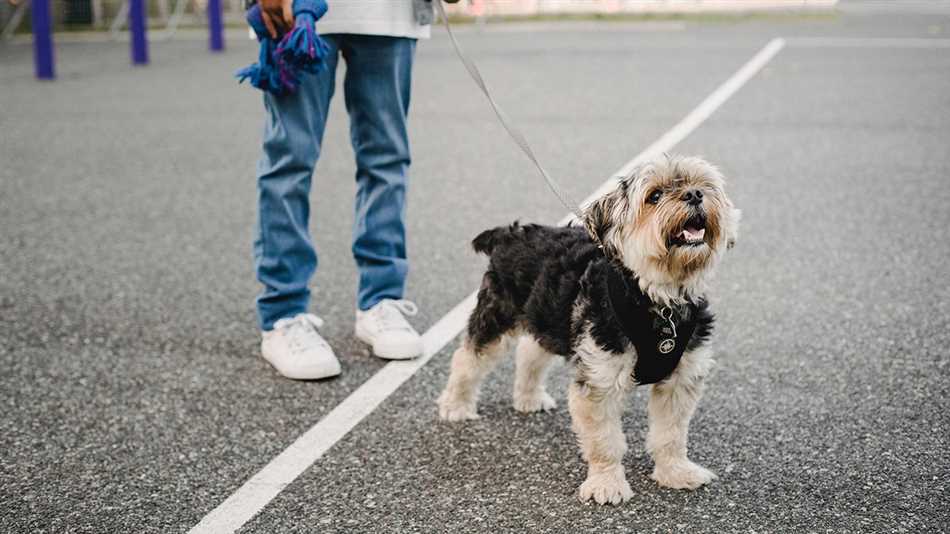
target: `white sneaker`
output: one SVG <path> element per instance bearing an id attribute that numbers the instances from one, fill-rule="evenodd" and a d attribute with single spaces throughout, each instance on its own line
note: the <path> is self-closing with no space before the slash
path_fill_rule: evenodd
<path id="1" fill-rule="evenodd" d="M 281 319 L 276 322 L 273 330 L 262 332 L 261 354 L 279 373 L 288 378 L 302 380 L 326 378 L 338 375 L 341 371 L 340 364 L 330 346 L 317 330 L 324 322 L 313 314 L 302 313 L 294 317 Z"/>
<path id="2" fill-rule="evenodd" d="M 415 304 L 407 300 L 395 300 L 387 299 L 378 303 L 368 310 L 364 311 L 357 310 L 356 315 L 355 334 L 361 340 L 371 345 L 374 354 L 379 357 L 393 360 L 410 359 L 420 356 L 423 352 L 423 342 L 421 337 L 405 319 L 405 315 L 412 316 L 416 315 L 418 311 Z"/>

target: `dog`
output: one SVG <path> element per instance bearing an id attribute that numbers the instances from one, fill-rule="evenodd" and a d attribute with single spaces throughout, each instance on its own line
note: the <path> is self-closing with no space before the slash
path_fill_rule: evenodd
<path id="1" fill-rule="evenodd" d="M 520 412 L 548 411 L 557 405 L 545 388 L 546 367 L 557 354 L 568 358 L 575 373 L 567 396 L 572 425 L 589 470 L 578 490 L 579 500 L 617 505 L 633 497 L 621 460 L 628 447 L 620 422 L 626 398 L 635 386 L 649 384 L 647 449 L 655 462 L 652 478 L 661 486 L 693 490 L 715 479 L 715 474 L 687 458 L 687 430 L 713 363 L 709 342 L 714 321 L 707 302 L 708 285 L 724 252 L 735 243 L 741 214 L 725 193 L 725 180 L 717 168 L 700 158 L 665 154 L 639 166 L 620 181 L 615 189 L 591 203 L 583 212 L 583 224 L 558 227 L 519 224 L 487 230 L 474 238 L 473 249 L 490 257 L 467 327 L 467 335 L 451 359 L 450 377 L 438 400 L 440 418 L 449 422 L 476 419 L 480 384 L 505 352 L 511 340 L 517 339 L 513 405 Z"/>

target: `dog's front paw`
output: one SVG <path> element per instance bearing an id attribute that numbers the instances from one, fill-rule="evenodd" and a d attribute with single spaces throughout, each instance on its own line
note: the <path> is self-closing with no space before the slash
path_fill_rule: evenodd
<path id="1" fill-rule="evenodd" d="M 439 415 L 442 420 L 452 422 L 479 419 L 475 403 L 467 402 L 461 402 L 446 398 L 448 397 L 444 394 L 438 399 Z"/>
<path id="2" fill-rule="evenodd" d="M 556 408 L 556 401 L 544 390 L 530 394 L 515 394 L 513 398 L 513 405 L 516 411 L 526 413 L 531 413 L 541 411 L 548 411 Z"/>
<path id="3" fill-rule="evenodd" d="M 667 465 L 656 465 L 651 477 L 661 486 L 677 489 L 695 489 L 714 480 L 716 476 L 713 472 L 687 459 L 671 463 Z"/>
<path id="4" fill-rule="evenodd" d="M 454 422 L 479 419 L 479 416 L 475 408 L 467 406 L 446 406 L 440 405 L 439 410 L 440 418 L 445 421 Z"/>
<path id="5" fill-rule="evenodd" d="M 587 479 L 583 482 L 578 491 L 578 497 L 583 502 L 587 502 L 592 499 L 600 505 L 609 504 L 618 505 L 632 498 L 633 493 L 624 475 L 622 467 L 618 466 L 614 469 L 593 473 L 589 473 Z"/>

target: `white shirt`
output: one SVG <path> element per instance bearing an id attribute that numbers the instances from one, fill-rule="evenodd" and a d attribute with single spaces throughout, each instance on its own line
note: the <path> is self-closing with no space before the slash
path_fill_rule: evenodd
<path id="1" fill-rule="evenodd" d="M 328 0 L 328 12 L 316 23 L 317 30 L 320 34 L 343 33 L 419 38 L 430 38 L 430 25 L 418 25 L 415 19 L 412 0 Z"/>

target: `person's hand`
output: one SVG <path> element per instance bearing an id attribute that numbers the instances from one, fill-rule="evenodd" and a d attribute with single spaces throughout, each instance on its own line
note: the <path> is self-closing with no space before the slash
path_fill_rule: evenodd
<path id="1" fill-rule="evenodd" d="M 293 26 L 294 22 L 292 0 L 259 0 L 259 4 L 261 9 L 261 17 L 272 39 L 277 39 L 279 34 L 290 30 Z"/>

